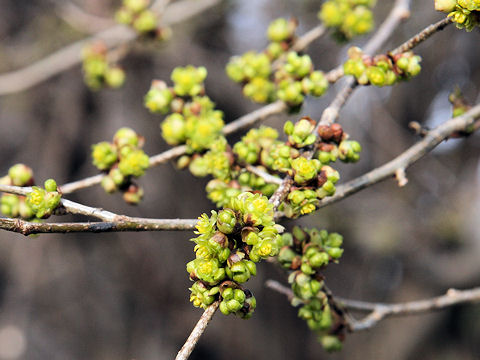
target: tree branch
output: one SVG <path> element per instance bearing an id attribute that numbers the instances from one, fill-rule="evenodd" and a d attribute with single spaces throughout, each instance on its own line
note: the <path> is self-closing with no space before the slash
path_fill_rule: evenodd
<path id="1" fill-rule="evenodd" d="M 81 53 L 84 46 L 92 42 L 103 41 L 109 49 L 135 40 L 138 36 L 136 32 L 125 26 L 119 24 L 87 38 L 71 44 L 24 68 L 0 75 L 0 96 L 14 93 L 26 90 L 82 62 Z M 183 0 L 168 6 L 163 15 L 164 20 L 162 24 L 167 26 L 176 24 L 196 15 L 219 3 L 221 0 Z"/>
<path id="2" fill-rule="evenodd" d="M 445 295 L 429 299 L 417 301 L 391 304 L 366 302 L 362 301 L 346 299 L 338 297 L 334 297 L 335 302 L 346 309 L 358 311 L 372 312 L 364 318 L 358 321 L 350 321 L 350 326 L 349 330 L 353 332 L 369 329 L 375 326 L 382 320 L 391 316 L 400 316 L 413 315 L 442 309 L 459 304 L 480 302 L 480 287 L 467 290 L 461 290 L 449 289 Z M 265 284 L 266 287 L 271 289 L 284 295 L 290 300 L 295 296 L 291 289 L 274 280 L 268 280 Z"/>
<path id="3" fill-rule="evenodd" d="M 480 103 L 462 115 L 448 120 L 437 127 L 427 132 L 424 138 L 408 149 L 390 162 L 342 185 L 338 186 L 335 193 L 332 197 L 327 197 L 320 202 L 319 208 L 323 207 L 338 201 L 363 189 L 395 175 L 398 170 L 403 171 L 450 136 L 455 133 L 460 131 L 464 131 L 474 125 L 476 120 L 480 119 Z"/>
<path id="4" fill-rule="evenodd" d="M 173 231 L 194 230 L 197 220 L 195 219 L 153 219 L 127 218 L 134 221 L 98 222 L 76 223 L 38 223 L 25 221 L 20 219 L 0 218 L 0 229 L 27 235 L 43 233 L 69 233 L 90 232 L 94 233 L 113 232 L 125 232 L 130 231 L 134 232 L 147 231 Z"/>
<path id="5" fill-rule="evenodd" d="M 219 307 L 220 301 L 216 301 L 206 309 L 195 326 L 185 343 L 180 350 L 176 356 L 175 360 L 185 360 L 189 357 L 213 316 L 216 311 Z"/>

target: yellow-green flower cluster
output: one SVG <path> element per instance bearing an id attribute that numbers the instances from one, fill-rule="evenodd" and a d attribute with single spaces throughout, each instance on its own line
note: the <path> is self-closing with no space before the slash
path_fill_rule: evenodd
<path id="1" fill-rule="evenodd" d="M 227 75 L 234 81 L 243 84 L 243 94 L 258 103 L 268 103 L 279 99 L 284 101 L 292 107 L 297 107 L 302 104 L 306 95 L 319 96 L 323 95 L 328 87 L 328 82 L 321 71 L 314 71 L 312 61 L 308 55 L 302 55 L 290 50 L 294 39 L 297 25 L 296 21 L 279 18 L 273 21 L 270 25 L 267 32 L 268 38 L 272 41 L 264 52 L 258 53 L 250 51 L 240 56 L 234 56 L 226 66 Z"/>
<path id="2" fill-rule="evenodd" d="M 32 191 L 26 197 L 25 203 L 32 211 L 35 216 L 39 219 L 43 219 L 48 218 L 57 207 L 60 203 L 61 198 L 61 194 L 57 190 L 57 186 L 56 182 L 52 179 L 47 179 L 44 184 L 44 189 L 33 185 Z"/>
<path id="3" fill-rule="evenodd" d="M 27 220 L 32 220 L 35 216 L 35 214 L 31 207 L 27 204 L 25 196 L 19 196 L 19 195 L 3 193 L 0 199 L 0 209 L 3 215 L 13 218 L 20 217 Z M 5 185 L 10 185 L 23 187 L 28 186 L 32 186 L 34 183 L 33 172 L 31 168 L 23 164 L 16 164 L 9 169 L 8 174 L 0 179 L 0 184 Z"/>
<path id="4" fill-rule="evenodd" d="M 214 178 L 222 180 L 230 180 L 232 177 L 232 173 L 233 155 L 229 146 L 225 138 L 222 136 L 213 142 L 210 149 L 203 156 L 198 154 L 194 155 L 189 163 L 189 169 L 193 175 L 201 177 L 211 174 Z"/>
<path id="5" fill-rule="evenodd" d="M 161 124 L 162 136 L 168 144 L 173 145 L 186 144 L 190 153 L 203 151 L 209 149 L 212 143 L 220 137 L 224 125 L 223 112 L 215 109 L 215 105 L 205 93 L 204 82 L 208 71 L 203 67 L 194 67 L 190 65 L 184 68 L 180 67 L 175 68 L 171 75 L 174 86 L 169 88 L 163 81 L 155 80 L 145 97 L 145 105 L 151 112 L 164 114 L 171 113 Z"/>
<path id="6" fill-rule="evenodd" d="M 256 306 L 255 299 L 248 290 L 243 289 L 242 284 L 256 274 L 256 262 L 278 254 L 281 238 L 273 219 L 273 207 L 265 196 L 244 192 L 231 199 L 229 205 L 219 212 L 212 211 L 210 217 L 206 214 L 201 215 L 197 224 L 196 238 L 192 239 L 196 244 L 194 250 L 197 257 L 187 264 L 187 271 L 195 282 L 191 289 L 191 300 L 195 306 L 205 308 L 209 306 L 215 299 L 221 299 L 220 310 L 225 314 L 233 313 L 244 318 L 249 318 Z"/>
<path id="7" fill-rule="evenodd" d="M 130 26 L 138 33 L 142 35 L 154 38 L 158 40 L 164 40 L 168 38 L 170 34 L 170 29 L 159 27 L 158 17 L 155 12 L 149 9 L 150 0 L 124 0 L 122 5 L 115 14 L 115 20 L 119 23 Z"/>
<path id="8" fill-rule="evenodd" d="M 480 0 L 435 0 L 435 6 L 436 10 L 448 13 L 448 16 L 452 18 L 458 28 L 464 28 L 468 31 L 472 31 L 475 26 L 480 26 Z"/>
<path id="9" fill-rule="evenodd" d="M 98 90 L 104 87 L 115 88 L 121 87 L 125 81 L 125 73 L 123 69 L 117 65 L 111 63 L 108 59 L 106 45 L 102 42 L 97 42 L 90 45 L 85 46 L 82 51 L 83 65 L 84 80 L 88 87 L 94 90 Z"/>
<path id="10" fill-rule="evenodd" d="M 357 47 L 353 47 L 348 50 L 349 59 L 344 63 L 343 67 L 345 75 L 351 75 L 355 77 L 359 84 L 366 85 L 370 84 L 379 87 L 392 85 L 402 80 L 407 80 L 419 74 L 421 70 L 420 61 L 421 63 L 421 57 L 409 52 L 404 53 L 393 56 L 379 55 L 372 57 L 363 54 L 362 50 Z"/>
<path id="11" fill-rule="evenodd" d="M 318 334 L 319 340 L 327 351 L 341 350 L 342 345 L 341 339 L 344 337 L 343 318 L 332 305 L 331 300 L 324 290 L 324 283 L 323 278 L 319 271 L 332 262 L 337 262 L 344 252 L 341 246 L 343 242 L 342 236 L 336 233 L 329 233 L 325 230 L 309 229 L 303 229 L 296 226 L 291 233 L 283 233 L 282 238 L 282 246 L 278 255 L 279 263 L 285 268 L 291 271 L 289 279 L 294 295 L 292 306 L 300 306 L 298 316 L 306 321 L 310 329 Z"/>
<path id="12" fill-rule="evenodd" d="M 102 180 L 102 186 L 106 192 L 111 193 L 121 189 L 125 201 L 132 204 L 138 204 L 143 196 L 143 189 L 133 182 L 133 178 L 142 177 L 149 166 L 149 158 L 142 149 L 144 142 L 144 138 L 131 129 L 125 127 L 118 130 L 114 136 L 112 143 L 104 141 L 96 144 L 92 146 L 92 162 L 98 169 L 106 173 Z"/>
<path id="13" fill-rule="evenodd" d="M 342 41 L 348 40 L 354 37 L 368 33 L 374 28 L 374 19 L 371 9 L 375 6 L 376 0 L 329 0 L 324 2 L 318 16 L 324 25 L 335 30 L 334 34 L 336 38 Z"/>

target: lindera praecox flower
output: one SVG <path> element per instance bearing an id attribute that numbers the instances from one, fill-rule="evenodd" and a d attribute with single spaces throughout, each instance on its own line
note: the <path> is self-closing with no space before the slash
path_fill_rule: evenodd
<path id="1" fill-rule="evenodd" d="M 243 318 L 249 318 L 255 309 L 256 301 L 251 292 L 243 287 L 244 283 L 257 273 L 256 263 L 263 259 L 277 255 L 281 238 L 279 234 L 279 228 L 273 220 L 273 205 L 269 203 L 267 198 L 259 194 L 244 192 L 230 199 L 228 206 L 218 212 L 212 210 L 210 218 L 206 213 L 200 217 L 196 227 L 198 236 L 192 239 L 196 244 L 194 250 L 197 258 L 187 263 L 187 271 L 194 283 L 190 289 L 191 293 L 190 300 L 194 306 L 206 308 L 217 299 L 221 300 L 220 311 L 227 315 L 233 313 Z"/>
<path id="2" fill-rule="evenodd" d="M 84 80 L 88 87 L 94 90 L 98 90 L 104 87 L 117 88 L 122 86 L 125 81 L 125 72 L 121 67 L 109 61 L 107 51 L 108 50 L 104 42 L 97 42 L 86 46 L 82 49 L 83 66 Z"/>
<path id="3" fill-rule="evenodd" d="M 375 6 L 376 0 L 329 0 L 324 2 L 318 16 L 324 25 L 335 30 L 334 35 L 337 39 L 343 41 L 348 40 L 355 36 L 366 34 L 372 30 L 374 26 L 373 12 L 370 10 Z"/>
<path id="4" fill-rule="evenodd" d="M 226 67 L 226 74 L 234 81 L 242 84 L 244 95 L 254 101 L 260 103 L 268 103 L 280 99 L 290 106 L 292 110 L 299 107 L 303 103 L 305 96 L 310 95 L 318 97 L 323 95 L 328 88 L 329 84 L 322 71 L 314 71 L 312 61 L 310 57 L 292 50 L 292 46 L 296 38 L 295 31 L 298 24 L 294 19 L 288 20 L 280 18 L 273 21 L 268 27 L 267 36 L 271 42 L 264 51 L 259 53 L 252 51 L 247 52 L 241 56 L 232 57 Z"/>
<path id="5" fill-rule="evenodd" d="M 142 149 L 145 140 L 133 130 L 125 127 L 118 130 L 114 136 L 112 143 L 104 141 L 96 144 L 92 146 L 92 164 L 105 173 L 101 183 L 102 186 L 107 193 L 112 193 L 118 190 L 122 191 L 124 200 L 131 204 L 138 204 L 141 200 L 143 196 L 143 189 L 133 182 L 133 179 L 143 176 L 149 167 L 149 158 Z"/>
<path id="6" fill-rule="evenodd" d="M 343 240 L 342 236 L 336 233 L 329 233 L 325 230 L 305 229 L 295 226 L 291 233 L 285 233 L 281 236 L 282 240 L 282 246 L 278 255 L 278 261 L 284 268 L 290 270 L 289 281 L 294 295 L 292 306 L 299 306 L 298 316 L 306 321 L 309 328 L 318 334 L 319 341 L 327 351 L 341 350 L 345 329 L 342 313 L 330 297 L 324 286 L 324 278 L 319 272 L 332 262 L 336 263 L 343 253 L 341 247 Z"/>
<path id="7" fill-rule="evenodd" d="M 0 199 L 0 209 L 3 215 L 13 218 L 19 217 L 26 220 L 31 220 L 35 218 L 35 213 L 32 209 L 26 202 L 25 196 L 19 196 L 19 195 L 3 193 Z M 23 164 L 16 164 L 9 169 L 8 174 L 0 179 L 0 184 L 18 186 L 22 187 L 34 185 L 33 170 L 29 167 Z"/>
<path id="8" fill-rule="evenodd" d="M 435 9 L 449 14 L 447 15 L 452 18 L 458 28 L 464 28 L 468 31 L 472 31 L 474 27 L 480 25 L 480 0 L 435 0 Z"/>

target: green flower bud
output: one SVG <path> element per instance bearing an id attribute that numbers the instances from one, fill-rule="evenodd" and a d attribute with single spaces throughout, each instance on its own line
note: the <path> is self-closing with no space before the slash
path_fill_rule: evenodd
<path id="1" fill-rule="evenodd" d="M 220 263 L 218 259 L 214 258 L 212 259 L 198 258 L 191 261 L 187 264 L 187 271 L 192 279 L 196 279 L 197 278 L 210 285 L 215 285 L 225 278 L 225 268 L 220 267 Z"/>
<path id="2" fill-rule="evenodd" d="M 271 42 L 267 47 L 266 51 L 269 56 L 273 59 L 276 59 L 280 57 L 285 51 L 281 44 L 277 42 Z"/>
<path id="3" fill-rule="evenodd" d="M 112 144 L 104 141 L 94 145 L 92 145 L 92 153 L 93 165 L 97 167 L 100 170 L 105 170 L 110 169 L 112 165 L 116 163 L 117 159 L 117 151 L 116 147 Z"/>
<path id="4" fill-rule="evenodd" d="M 140 141 L 139 137 L 135 131 L 129 128 L 125 127 L 123 127 L 116 132 L 113 139 L 114 144 L 119 148 L 122 148 L 123 146 L 127 146 L 127 145 L 135 147 L 139 146 L 140 142 Z"/>
<path id="5" fill-rule="evenodd" d="M 57 184 L 54 179 L 47 179 L 44 183 L 44 187 L 47 192 L 56 192 L 57 190 Z"/>
<path id="6" fill-rule="evenodd" d="M 244 86 L 243 91 L 243 95 L 251 99 L 255 102 L 260 103 L 265 103 L 270 102 L 274 100 L 274 94 L 275 88 L 273 83 L 266 78 L 258 77 L 254 77 Z"/>
<path id="7" fill-rule="evenodd" d="M 118 165 L 118 168 L 123 175 L 127 176 L 131 176 L 138 177 L 143 176 L 145 172 L 149 167 L 149 158 L 142 150 L 138 149 L 131 152 L 125 157 L 121 159 Z"/>
<path id="8" fill-rule="evenodd" d="M 342 343 L 338 338 L 338 337 L 331 335 L 320 335 L 319 340 L 326 351 L 331 352 L 336 351 L 340 351 L 342 348 Z"/>
<path id="9" fill-rule="evenodd" d="M 170 109 L 170 105 L 173 99 L 173 95 L 171 89 L 167 88 L 165 83 L 157 80 L 153 81 L 151 87 L 145 96 L 144 101 L 145 106 L 153 113 L 157 113 L 166 114 Z"/>
<path id="10" fill-rule="evenodd" d="M 302 185 L 313 179 L 317 176 L 318 170 L 320 169 L 321 163 L 316 159 L 309 160 L 303 157 L 298 158 L 291 161 L 292 168 L 295 173 L 294 177 L 294 181 L 298 184 Z"/>
<path id="11" fill-rule="evenodd" d="M 304 55 L 300 56 L 297 52 L 292 51 L 287 54 L 287 61 L 284 67 L 285 71 L 290 74 L 297 78 L 302 79 L 311 72 L 313 67 L 311 59 L 308 55 Z"/>
<path id="12" fill-rule="evenodd" d="M 277 95 L 279 99 L 285 102 L 291 106 L 295 106 L 299 105 L 303 103 L 304 97 L 302 93 L 302 86 L 301 82 L 288 80 L 284 80 L 279 83 L 279 88 L 277 92 Z"/>
<path id="13" fill-rule="evenodd" d="M 168 144 L 173 145 L 177 145 L 186 141 L 186 123 L 184 118 L 181 114 L 175 113 L 165 118 L 161 125 L 162 136 Z"/>
<path id="14" fill-rule="evenodd" d="M 435 0 L 435 10 L 440 11 L 447 13 L 451 12 L 455 9 L 456 3 L 458 1 L 454 0 Z"/>
<path id="15" fill-rule="evenodd" d="M 324 74 L 322 71 L 313 71 L 308 78 L 310 82 L 308 93 L 309 94 L 313 96 L 318 97 L 322 96 L 327 90 L 329 86 L 329 83 Z M 307 78 L 303 79 L 306 80 Z"/>
<path id="16" fill-rule="evenodd" d="M 199 67 L 197 68 L 191 65 L 185 67 L 178 67 L 174 69 L 171 75 L 171 79 L 174 83 L 174 89 L 175 93 L 179 96 L 195 96 L 200 94 L 203 90 L 203 82 L 207 75 L 207 71 L 205 67 Z"/>
<path id="17" fill-rule="evenodd" d="M 140 33 L 147 33 L 151 32 L 155 30 L 157 26 L 157 18 L 156 14 L 152 11 L 148 10 L 144 10 L 135 18 L 132 25 L 133 25 L 134 29 Z"/>
<path id="18" fill-rule="evenodd" d="M 270 23 L 267 32 L 267 36 L 269 40 L 275 42 L 279 42 L 286 41 L 293 37 L 295 31 L 296 25 L 295 27 L 295 22 L 289 21 L 283 18 L 278 18 Z"/>
<path id="19" fill-rule="evenodd" d="M 14 218 L 19 216 L 20 208 L 20 200 L 18 196 L 13 194 L 2 194 L 1 198 L 0 199 L 0 209 L 2 213 L 6 216 Z"/>
<path id="20" fill-rule="evenodd" d="M 196 281 L 189 290 L 191 291 L 190 300 L 195 307 L 200 307 L 205 309 L 215 301 L 216 295 L 220 289 L 217 287 L 210 288 L 200 281 Z"/>
<path id="21" fill-rule="evenodd" d="M 122 172 L 117 168 L 112 168 L 110 171 L 108 176 L 111 178 L 115 185 L 119 186 L 123 185 L 126 179 Z"/>
<path id="22" fill-rule="evenodd" d="M 12 185 L 17 186 L 28 186 L 33 184 L 33 170 L 29 167 L 23 164 L 16 164 L 9 169 L 8 174 Z"/>
<path id="23" fill-rule="evenodd" d="M 105 74 L 105 81 L 108 86 L 112 88 L 117 88 L 121 87 L 124 83 L 126 77 L 125 72 L 121 67 L 117 66 L 113 66 L 108 69 Z"/>
<path id="24" fill-rule="evenodd" d="M 103 188 L 107 193 L 111 193 L 115 192 L 118 188 L 115 182 L 112 178 L 111 176 L 107 175 L 102 178 L 101 185 Z"/>
<path id="25" fill-rule="evenodd" d="M 252 275 L 255 276 L 256 274 L 256 267 L 254 262 L 249 260 L 242 260 L 235 263 L 230 266 L 230 265 L 225 268 L 226 274 L 229 278 L 239 283 L 243 283 L 249 280 Z"/>
<path id="26" fill-rule="evenodd" d="M 236 216 L 234 211 L 230 209 L 226 209 L 222 210 L 218 213 L 217 224 L 218 229 L 225 234 L 229 234 L 233 232 L 234 229 L 237 222 L 236 220 Z"/>

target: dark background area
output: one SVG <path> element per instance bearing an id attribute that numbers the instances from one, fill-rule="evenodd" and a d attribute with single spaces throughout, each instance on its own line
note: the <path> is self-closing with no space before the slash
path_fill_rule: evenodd
<path id="1" fill-rule="evenodd" d="M 190 232 L 169 232 L 24 236 L 0 231 L 0 359 L 136 359 L 173 359 L 203 311 L 189 304 L 189 284 L 185 264 L 194 257 Z M 227 78 L 223 69 L 230 56 L 252 49 L 261 50 L 267 44 L 264 34 L 269 22 L 280 16 L 296 16 L 300 22 L 300 34 L 315 26 L 321 1 L 229 0 L 173 28 L 173 38 L 159 45 L 138 42 L 122 63 L 128 75 L 124 88 L 91 93 L 83 83 L 80 65 L 26 91 L 0 98 L 0 174 L 4 175 L 13 164 L 21 162 L 33 167 L 38 184 L 52 176 L 60 184 L 97 174 L 90 160 L 90 145 L 111 138 L 118 128 L 127 125 L 146 137 L 146 154 L 153 155 L 168 149 L 158 127 L 161 118 L 150 114 L 143 106 L 143 99 L 152 79 L 168 79 L 174 66 L 205 65 L 209 73 L 206 83 L 207 93 L 229 121 L 260 107 L 241 97 L 241 89 Z M 326 270 L 327 284 L 337 296 L 379 302 L 409 301 L 443 294 L 449 287 L 468 288 L 480 284 L 480 233 L 477 225 L 480 214 L 480 146 L 478 133 L 464 140 L 449 140 L 408 170 L 409 184 L 402 189 L 391 179 L 297 221 L 301 224 L 343 233 L 345 252 L 340 264 Z M 262 263 L 249 288 L 256 294 L 258 307 L 252 319 L 246 321 L 217 313 L 191 357 L 195 359 L 480 359 L 480 308 L 472 305 L 452 308 L 432 314 L 386 320 L 372 330 L 347 336 L 343 352 L 327 355 L 284 296 L 263 287 L 270 277 L 286 283 L 286 275 L 272 264 Z M 480 31 L 469 33 L 451 26 L 415 50 L 423 57 L 421 74 L 411 81 L 391 88 L 360 88 L 341 112 L 340 124 L 364 146 L 360 162 L 352 165 L 335 164 L 344 182 L 387 162 L 419 139 L 407 129 L 411 120 L 433 127 L 451 116 L 447 95 L 458 84 L 470 102 L 480 102 Z M 20 68 L 86 35 L 57 16 L 59 3 L 45 0 L 0 1 L 0 73 Z M 214 208 L 205 195 L 206 179 L 198 179 L 167 164 L 149 170 L 140 181 L 145 189 L 145 200 L 137 207 L 127 206 L 119 194 L 108 195 L 98 186 L 73 193 L 66 198 L 126 215 L 157 218 L 194 218 Z M 382 51 L 391 49 L 443 15 L 433 11 L 433 1 L 413 1 L 412 17 L 400 27 Z M 348 46 L 338 45 L 327 36 L 313 43 L 308 50 L 317 68 L 329 71 L 345 59 Z M 340 87 L 336 85 L 322 99 L 308 99 L 300 113 L 291 120 L 307 114 L 316 120 Z M 80 0 L 76 4 L 91 13 L 108 18 L 120 2 Z M 380 1 L 375 10 L 377 25 L 386 16 L 394 1 Z M 264 122 L 280 129 L 288 117 L 283 113 Z M 353 44 L 362 46 L 369 37 L 354 39 Z M 51 221 L 71 219 L 55 217 Z"/>

